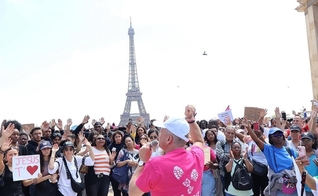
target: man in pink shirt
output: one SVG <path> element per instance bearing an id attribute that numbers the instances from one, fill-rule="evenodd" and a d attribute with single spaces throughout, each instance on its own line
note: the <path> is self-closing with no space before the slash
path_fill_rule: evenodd
<path id="1" fill-rule="evenodd" d="M 181 118 L 169 118 L 161 125 L 154 125 L 161 128 L 159 138 L 159 145 L 166 154 L 162 156 L 155 157 L 150 160 L 151 152 L 149 144 L 142 147 L 139 151 L 140 160 L 136 169 L 130 181 L 129 188 L 129 196 L 139 196 L 146 192 L 151 192 L 151 196 L 184 195 L 201 195 L 201 191 L 202 173 L 204 165 L 203 141 L 202 134 L 199 127 L 195 121 L 195 110 L 194 106 L 188 105 L 185 109 L 185 119 Z M 190 150 L 185 150 L 185 146 L 189 139 L 188 138 L 189 134 L 191 135 L 191 139 L 193 142 L 193 146 L 191 146 Z"/>

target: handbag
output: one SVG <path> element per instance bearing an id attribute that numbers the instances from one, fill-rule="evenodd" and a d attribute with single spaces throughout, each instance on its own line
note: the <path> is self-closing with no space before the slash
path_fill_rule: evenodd
<path id="1" fill-rule="evenodd" d="M 113 170 L 111 176 L 114 179 L 118 182 L 121 183 L 126 183 L 128 180 L 128 170 L 132 168 L 127 165 L 129 164 L 127 164 L 121 167 L 117 167 L 117 164 L 116 166 Z M 125 149 L 124 151 L 124 155 L 122 159 L 119 161 L 124 161 L 128 159 L 127 153 Z"/>
<path id="2" fill-rule="evenodd" d="M 84 156 L 82 160 L 82 164 L 79 170 L 79 172 L 83 174 L 87 174 L 88 172 L 88 166 L 87 166 L 83 163 L 85 163 L 85 160 L 87 156 Z"/>
<path id="3" fill-rule="evenodd" d="M 77 193 L 78 193 L 82 192 L 85 188 L 85 184 L 82 182 L 76 182 L 73 178 L 66 163 L 65 157 L 63 157 L 63 159 L 66 169 L 67 178 L 71 180 L 71 186 L 73 191 Z M 78 166 L 74 156 L 74 161 L 76 169 L 76 177 L 78 177 Z"/>
<path id="4" fill-rule="evenodd" d="M 5 167 L 3 171 L 3 172 L 0 176 L 0 187 L 4 187 L 4 181 Z"/>
<path id="5" fill-rule="evenodd" d="M 260 163 L 253 160 L 252 162 L 253 166 L 253 171 L 252 173 L 256 174 L 254 175 L 262 176 L 266 175 L 268 171 L 268 167 L 265 165 Z"/>

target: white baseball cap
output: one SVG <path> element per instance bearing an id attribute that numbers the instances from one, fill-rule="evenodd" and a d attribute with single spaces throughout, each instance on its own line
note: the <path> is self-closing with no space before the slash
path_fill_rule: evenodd
<path id="1" fill-rule="evenodd" d="M 187 142 L 189 141 L 188 136 L 190 129 L 189 123 L 183 118 L 177 118 L 169 117 L 165 122 L 161 123 L 157 121 L 154 121 L 153 123 L 156 127 L 165 128 L 176 136 Z"/>

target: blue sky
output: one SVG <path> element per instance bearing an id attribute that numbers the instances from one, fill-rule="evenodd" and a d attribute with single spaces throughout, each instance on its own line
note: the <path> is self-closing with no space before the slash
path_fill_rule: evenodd
<path id="1" fill-rule="evenodd" d="M 140 86 L 145 107 L 151 118 L 162 119 L 164 115 L 182 116 L 183 107 L 188 103 L 197 105 L 199 119 L 209 119 L 216 116 L 230 104 L 234 116 L 243 116 L 244 106 L 263 107 L 269 109 L 271 115 L 276 105 L 290 113 L 292 109 L 299 110 L 302 106 L 309 107 L 312 96 L 305 18 L 304 14 L 294 10 L 298 5 L 297 1 L 279 0 L 270 0 L 263 2 L 248 0 L 224 2 L 204 0 L 194 1 L 182 0 L 169 1 L 165 0 L 156 2 L 143 0 L 129 1 L 85 0 L 71 1 L 2 0 L 0 4 L 0 85 L 1 94 L 0 103 L 0 119 L 16 119 L 24 123 L 34 123 L 39 124 L 44 120 L 60 118 L 65 121 L 71 116 L 75 125 L 87 114 L 96 119 L 104 116 L 106 121 L 118 123 L 124 107 L 128 85 L 129 45 L 128 32 L 130 16 L 135 33 L 135 45 L 137 66 Z M 208 52 L 207 56 L 202 55 L 203 51 Z"/>

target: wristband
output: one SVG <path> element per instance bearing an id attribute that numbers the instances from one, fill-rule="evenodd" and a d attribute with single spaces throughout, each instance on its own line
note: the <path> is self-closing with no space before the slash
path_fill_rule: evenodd
<path id="1" fill-rule="evenodd" d="M 195 122 L 195 120 L 191 120 L 193 121 L 188 121 L 189 124 L 191 124 Z"/>

